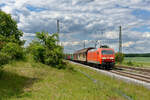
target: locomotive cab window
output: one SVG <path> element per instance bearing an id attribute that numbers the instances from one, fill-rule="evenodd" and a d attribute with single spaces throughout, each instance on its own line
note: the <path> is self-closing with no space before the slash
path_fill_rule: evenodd
<path id="1" fill-rule="evenodd" d="M 111 50 L 102 50 L 102 55 L 110 55 L 115 53 Z"/>

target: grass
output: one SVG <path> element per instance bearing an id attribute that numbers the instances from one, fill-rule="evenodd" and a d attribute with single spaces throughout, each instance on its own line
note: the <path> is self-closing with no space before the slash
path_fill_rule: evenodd
<path id="1" fill-rule="evenodd" d="M 123 64 L 124 65 L 126 65 L 138 67 L 150 67 L 150 63 L 149 60 L 150 62 L 150 57 L 125 57 Z M 129 64 L 129 62 L 131 63 L 133 64 Z"/>
<path id="2" fill-rule="evenodd" d="M 97 72 L 87 68 L 82 67 L 78 65 L 70 64 L 68 64 L 66 69 L 59 70 L 46 65 L 44 65 L 40 63 L 36 63 L 29 61 L 18 61 L 4 66 L 3 73 L 1 76 L 0 81 L 0 100 L 127 100 L 125 96 L 125 95 L 131 98 L 131 100 L 150 100 L 150 90 L 147 89 L 141 86 L 128 83 L 103 75 Z M 96 81 L 92 80 L 95 79 Z"/>

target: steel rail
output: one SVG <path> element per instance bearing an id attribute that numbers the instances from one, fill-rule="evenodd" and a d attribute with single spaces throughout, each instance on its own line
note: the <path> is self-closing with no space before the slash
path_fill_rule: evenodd
<path id="1" fill-rule="evenodd" d="M 112 70 L 108 71 L 119 75 L 120 75 L 128 77 L 142 81 L 149 83 L 150 83 L 150 78 L 149 78 L 145 76 L 134 74 L 121 71 Z"/>
<path id="2" fill-rule="evenodd" d="M 134 67 L 124 66 L 118 65 L 114 67 L 119 68 L 123 68 L 135 70 L 145 72 L 150 72 L 150 68 L 142 68 Z"/>

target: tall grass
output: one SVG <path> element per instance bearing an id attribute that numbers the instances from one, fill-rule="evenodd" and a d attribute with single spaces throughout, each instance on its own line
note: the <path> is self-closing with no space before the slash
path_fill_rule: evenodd
<path id="1" fill-rule="evenodd" d="M 66 65 L 66 69 L 57 69 L 40 63 L 32 62 L 31 59 L 25 62 L 23 61 L 13 62 L 4 66 L 2 78 L 1 76 L 0 81 L 0 99 L 3 100 L 126 100 L 126 99 L 121 93 L 121 92 L 134 100 L 150 100 L 150 91 L 147 89 L 141 86 L 136 85 L 129 83 L 125 83 L 119 80 L 117 80 L 101 74 L 95 71 L 76 65 L 68 64 Z M 91 77 L 91 79 L 82 73 L 85 73 Z M 97 80 L 96 83 L 92 80 L 93 79 Z"/>

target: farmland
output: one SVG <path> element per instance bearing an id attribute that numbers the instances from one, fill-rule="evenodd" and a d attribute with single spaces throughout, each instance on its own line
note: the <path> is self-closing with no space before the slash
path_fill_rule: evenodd
<path id="1" fill-rule="evenodd" d="M 123 64 L 126 65 L 140 67 L 150 67 L 150 57 L 125 57 Z"/>

